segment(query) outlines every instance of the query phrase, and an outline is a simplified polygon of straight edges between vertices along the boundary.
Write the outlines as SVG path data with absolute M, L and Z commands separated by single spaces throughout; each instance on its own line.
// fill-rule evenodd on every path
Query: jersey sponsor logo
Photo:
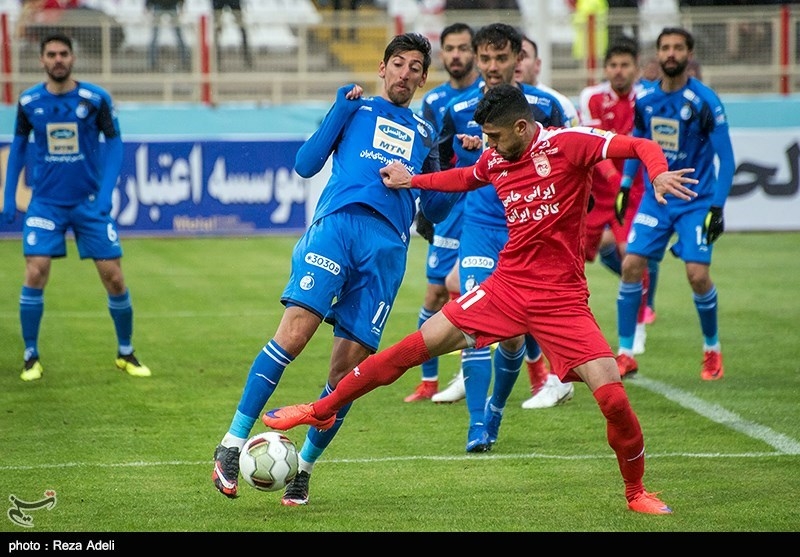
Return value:
M 489 257 L 475 256 L 464 257 L 461 261 L 461 267 L 466 268 L 476 268 L 493 269 L 495 265 L 495 260 Z
M 456 238 L 452 238 L 434 235 L 433 246 L 441 248 L 449 249 L 453 250 L 458 249 L 460 245 L 460 241 Z
M 25 221 L 25 225 L 30 228 L 38 228 L 51 231 L 55 230 L 55 224 L 52 220 L 46 219 L 39 217 L 28 217 Z
M 334 261 L 313 252 L 310 252 L 305 255 L 305 262 L 311 265 L 313 265 L 329 272 L 334 275 L 339 275 L 341 271 L 340 265 Z
M 415 136 L 415 132 L 411 129 L 397 124 L 383 117 L 377 117 L 373 140 L 373 147 L 400 157 L 406 160 L 410 160 Z
M 46 127 L 47 146 L 49 155 L 66 155 L 80 153 L 78 138 L 78 130 L 77 123 L 73 122 L 65 122 L 61 123 L 56 122 L 52 123 L 48 123 Z
M 651 133 L 652 139 L 656 141 L 663 150 L 676 152 L 679 148 L 679 133 L 680 125 L 679 121 L 671 118 L 657 117 L 654 116 L 651 121 Z
M 307 291 L 312 289 L 315 285 L 315 281 L 313 275 L 305 275 L 300 281 L 299 285 L 301 289 Z
M 634 219 L 634 223 L 641 224 L 648 227 L 655 228 L 658 224 L 658 220 L 656 217 L 642 213 L 637 213 Z
M 537 153 L 533 153 L 532 157 L 534 166 L 538 175 L 542 177 L 546 177 L 550 175 L 552 170 L 549 160 L 546 154 L 539 152 Z

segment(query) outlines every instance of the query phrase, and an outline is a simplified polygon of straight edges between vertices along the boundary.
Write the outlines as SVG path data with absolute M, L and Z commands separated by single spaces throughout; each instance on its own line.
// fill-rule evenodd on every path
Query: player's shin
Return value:
M 331 394 L 313 403 L 315 416 L 319 419 L 325 419 L 335 414 L 338 409 L 380 386 L 391 384 L 412 367 L 417 366 L 431 358 L 420 331 L 416 331 L 394 345 L 369 357 L 341 380 Z

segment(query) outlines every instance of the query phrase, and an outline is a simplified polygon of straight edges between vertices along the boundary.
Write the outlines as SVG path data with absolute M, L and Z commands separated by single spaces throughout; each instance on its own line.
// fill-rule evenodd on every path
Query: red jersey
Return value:
M 473 168 L 477 179 L 493 184 L 505 208 L 509 239 L 499 255 L 497 272 L 512 275 L 512 279 L 540 288 L 586 287 L 586 280 L 584 270 L 584 231 L 593 164 L 605 159 L 608 143 L 615 134 L 588 127 L 544 129 L 537 123 L 540 129 L 537 136 L 518 160 L 509 162 L 493 149 L 485 150 Z

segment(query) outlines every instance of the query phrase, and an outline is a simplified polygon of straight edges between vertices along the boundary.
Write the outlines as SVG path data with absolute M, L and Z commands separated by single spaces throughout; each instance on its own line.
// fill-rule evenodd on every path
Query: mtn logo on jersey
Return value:
M 394 156 L 409 160 L 411 159 L 413 145 L 415 137 L 415 131 L 404 126 L 401 126 L 383 117 L 377 117 L 373 141 L 373 147 L 389 153 Z

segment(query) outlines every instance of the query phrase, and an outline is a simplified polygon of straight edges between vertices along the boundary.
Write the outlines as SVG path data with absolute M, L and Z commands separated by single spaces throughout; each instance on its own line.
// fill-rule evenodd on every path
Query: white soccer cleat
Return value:
M 537 409 L 548 408 L 563 404 L 572 399 L 574 394 L 574 386 L 572 382 L 562 383 L 555 374 L 550 373 L 544 386 L 533 396 L 522 403 L 522 409 Z
M 432 395 L 431 401 L 435 403 L 455 403 L 465 398 L 466 394 L 464 382 L 463 370 L 460 370 L 459 372 L 444 390 L 438 392 Z
M 634 339 L 633 350 L 633 355 L 639 355 L 645 353 L 645 346 L 647 333 L 646 332 L 646 325 L 643 323 L 637 323 L 636 328 Z

